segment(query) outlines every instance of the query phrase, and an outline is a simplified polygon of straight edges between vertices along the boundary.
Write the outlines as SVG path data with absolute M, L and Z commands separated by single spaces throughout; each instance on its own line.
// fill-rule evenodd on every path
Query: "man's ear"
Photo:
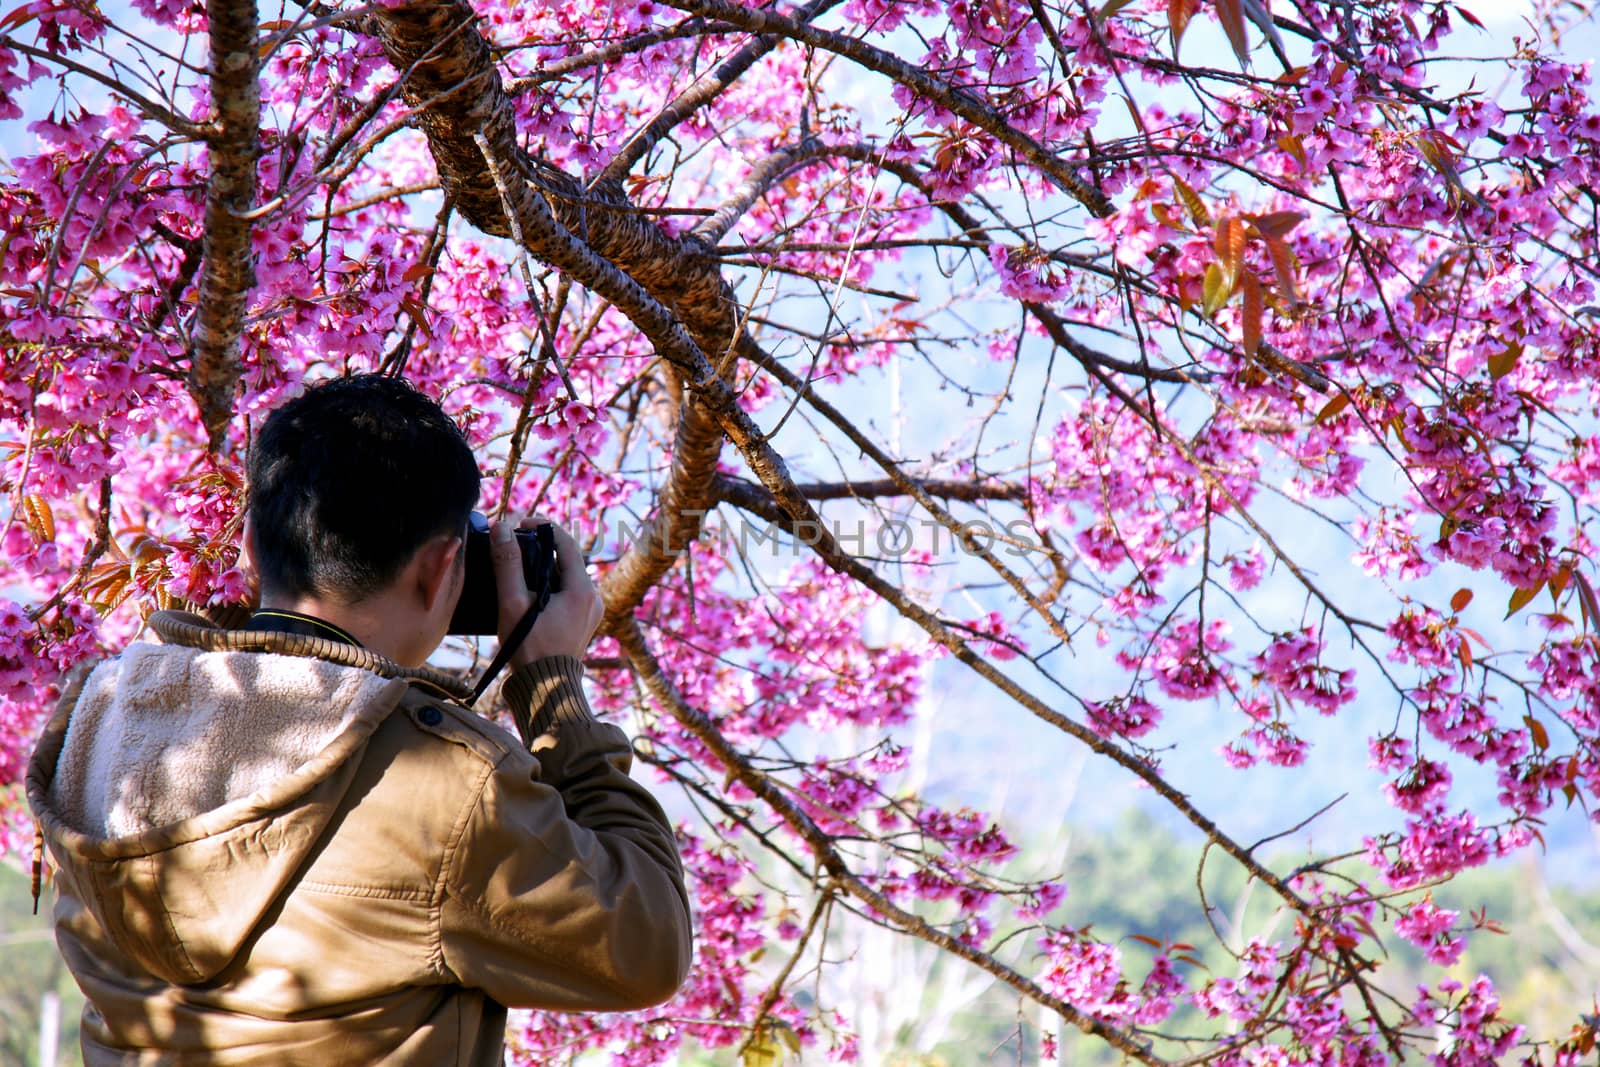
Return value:
M 241 563 L 248 572 L 259 581 L 260 569 L 258 565 L 254 525 L 250 515 L 247 510 L 242 524 L 241 533 L 242 544 L 241 549 Z
M 460 536 L 447 534 L 435 538 L 424 544 L 417 552 L 417 588 L 425 610 L 432 611 L 438 598 L 450 595 L 454 588 L 455 572 L 464 549 L 464 541 Z
M 254 528 L 250 515 L 247 509 L 241 528 L 241 549 L 239 564 L 247 576 L 248 590 L 246 602 L 252 610 L 259 606 L 262 596 L 261 572 L 258 563 Z

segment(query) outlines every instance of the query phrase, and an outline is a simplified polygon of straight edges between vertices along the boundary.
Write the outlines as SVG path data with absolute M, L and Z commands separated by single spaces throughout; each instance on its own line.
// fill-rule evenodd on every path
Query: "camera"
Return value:
M 498 595 L 490 539 L 490 525 L 485 515 L 475 511 L 470 515 L 465 547 L 465 582 L 447 633 L 458 635 L 495 635 L 498 631 Z M 543 607 L 549 596 L 560 590 L 560 575 L 553 529 L 547 522 L 531 530 L 517 530 L 515 536 L 521 555 L 525 581 L 536 606 Z

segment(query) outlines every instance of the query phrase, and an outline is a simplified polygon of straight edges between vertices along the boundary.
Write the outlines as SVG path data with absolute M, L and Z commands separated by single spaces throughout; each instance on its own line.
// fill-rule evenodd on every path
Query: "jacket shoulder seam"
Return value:
M 428 699 L 416 702 L 406 701 L 402 705 L 409 720 L 415 729 L 466 748 L 490 765 L 497 765 L 509 754 L 526 751 L 507 731 L 472 710 L 450 701 Z M 421 713 L 430 708 L 441 713 L 439 721 L 430 723 L 421 717 Z

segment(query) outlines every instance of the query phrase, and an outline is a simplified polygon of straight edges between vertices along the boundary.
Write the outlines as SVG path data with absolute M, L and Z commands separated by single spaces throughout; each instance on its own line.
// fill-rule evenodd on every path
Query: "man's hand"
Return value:
M 562 526 L 551 523 L 555 537 L 561 589 L 554 593 L 524 642 L 508 660 L 514 670 L 544 657 L 562 655 L 582 658 L 603 616 L 603 602 L 585 567 L 583 554 L 575 539 Z M 502 519 L 491 527 L 492 557 L 496 575 L 499 610 L 499 635 L 502 643 L 533 603 L 522 567 L 522 560 L 512 524 Z M 516 528 L 530 529 L 549 520 L 541 516 L 525 517 Z

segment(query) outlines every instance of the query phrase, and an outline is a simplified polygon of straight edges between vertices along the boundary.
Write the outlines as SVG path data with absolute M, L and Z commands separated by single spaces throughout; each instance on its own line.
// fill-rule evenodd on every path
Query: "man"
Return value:
M 261 584 L 262 605 L 243 630 L 222 630 L 195 615 L 162 611 L 149 619 L 155 637 L 71 679 L 28 767 L 27 793 L 55 864 L 57 944 L 88 1000 L 81 1033 L 85 1064 L 500 1064 L 506 1008 L 633 1010 L 668 999 L 683 980 L 690 957 L 690 915 L 673 834 L 658 804 L 628 776 L 631 748 L 621 729 L 593 719 L 582 691 L 582 657 L 603 612 L 573 537 L 556 529 L 561 587 L 513 657 L 503 692 L 519 722 L 532 723 L 522 741 L 451 699 L 464 691 L 453 677 L 422 666 L 445 635 L 464 580 L 464 535 L 480 477 L 462 433 L 434 403 L 395 379 L 362 375 L 315 386 L 268 417 L 254 446 L 244 548 Z M 503 639 L 530 604 L 512 528 L 500 522 L 491 534 Z

